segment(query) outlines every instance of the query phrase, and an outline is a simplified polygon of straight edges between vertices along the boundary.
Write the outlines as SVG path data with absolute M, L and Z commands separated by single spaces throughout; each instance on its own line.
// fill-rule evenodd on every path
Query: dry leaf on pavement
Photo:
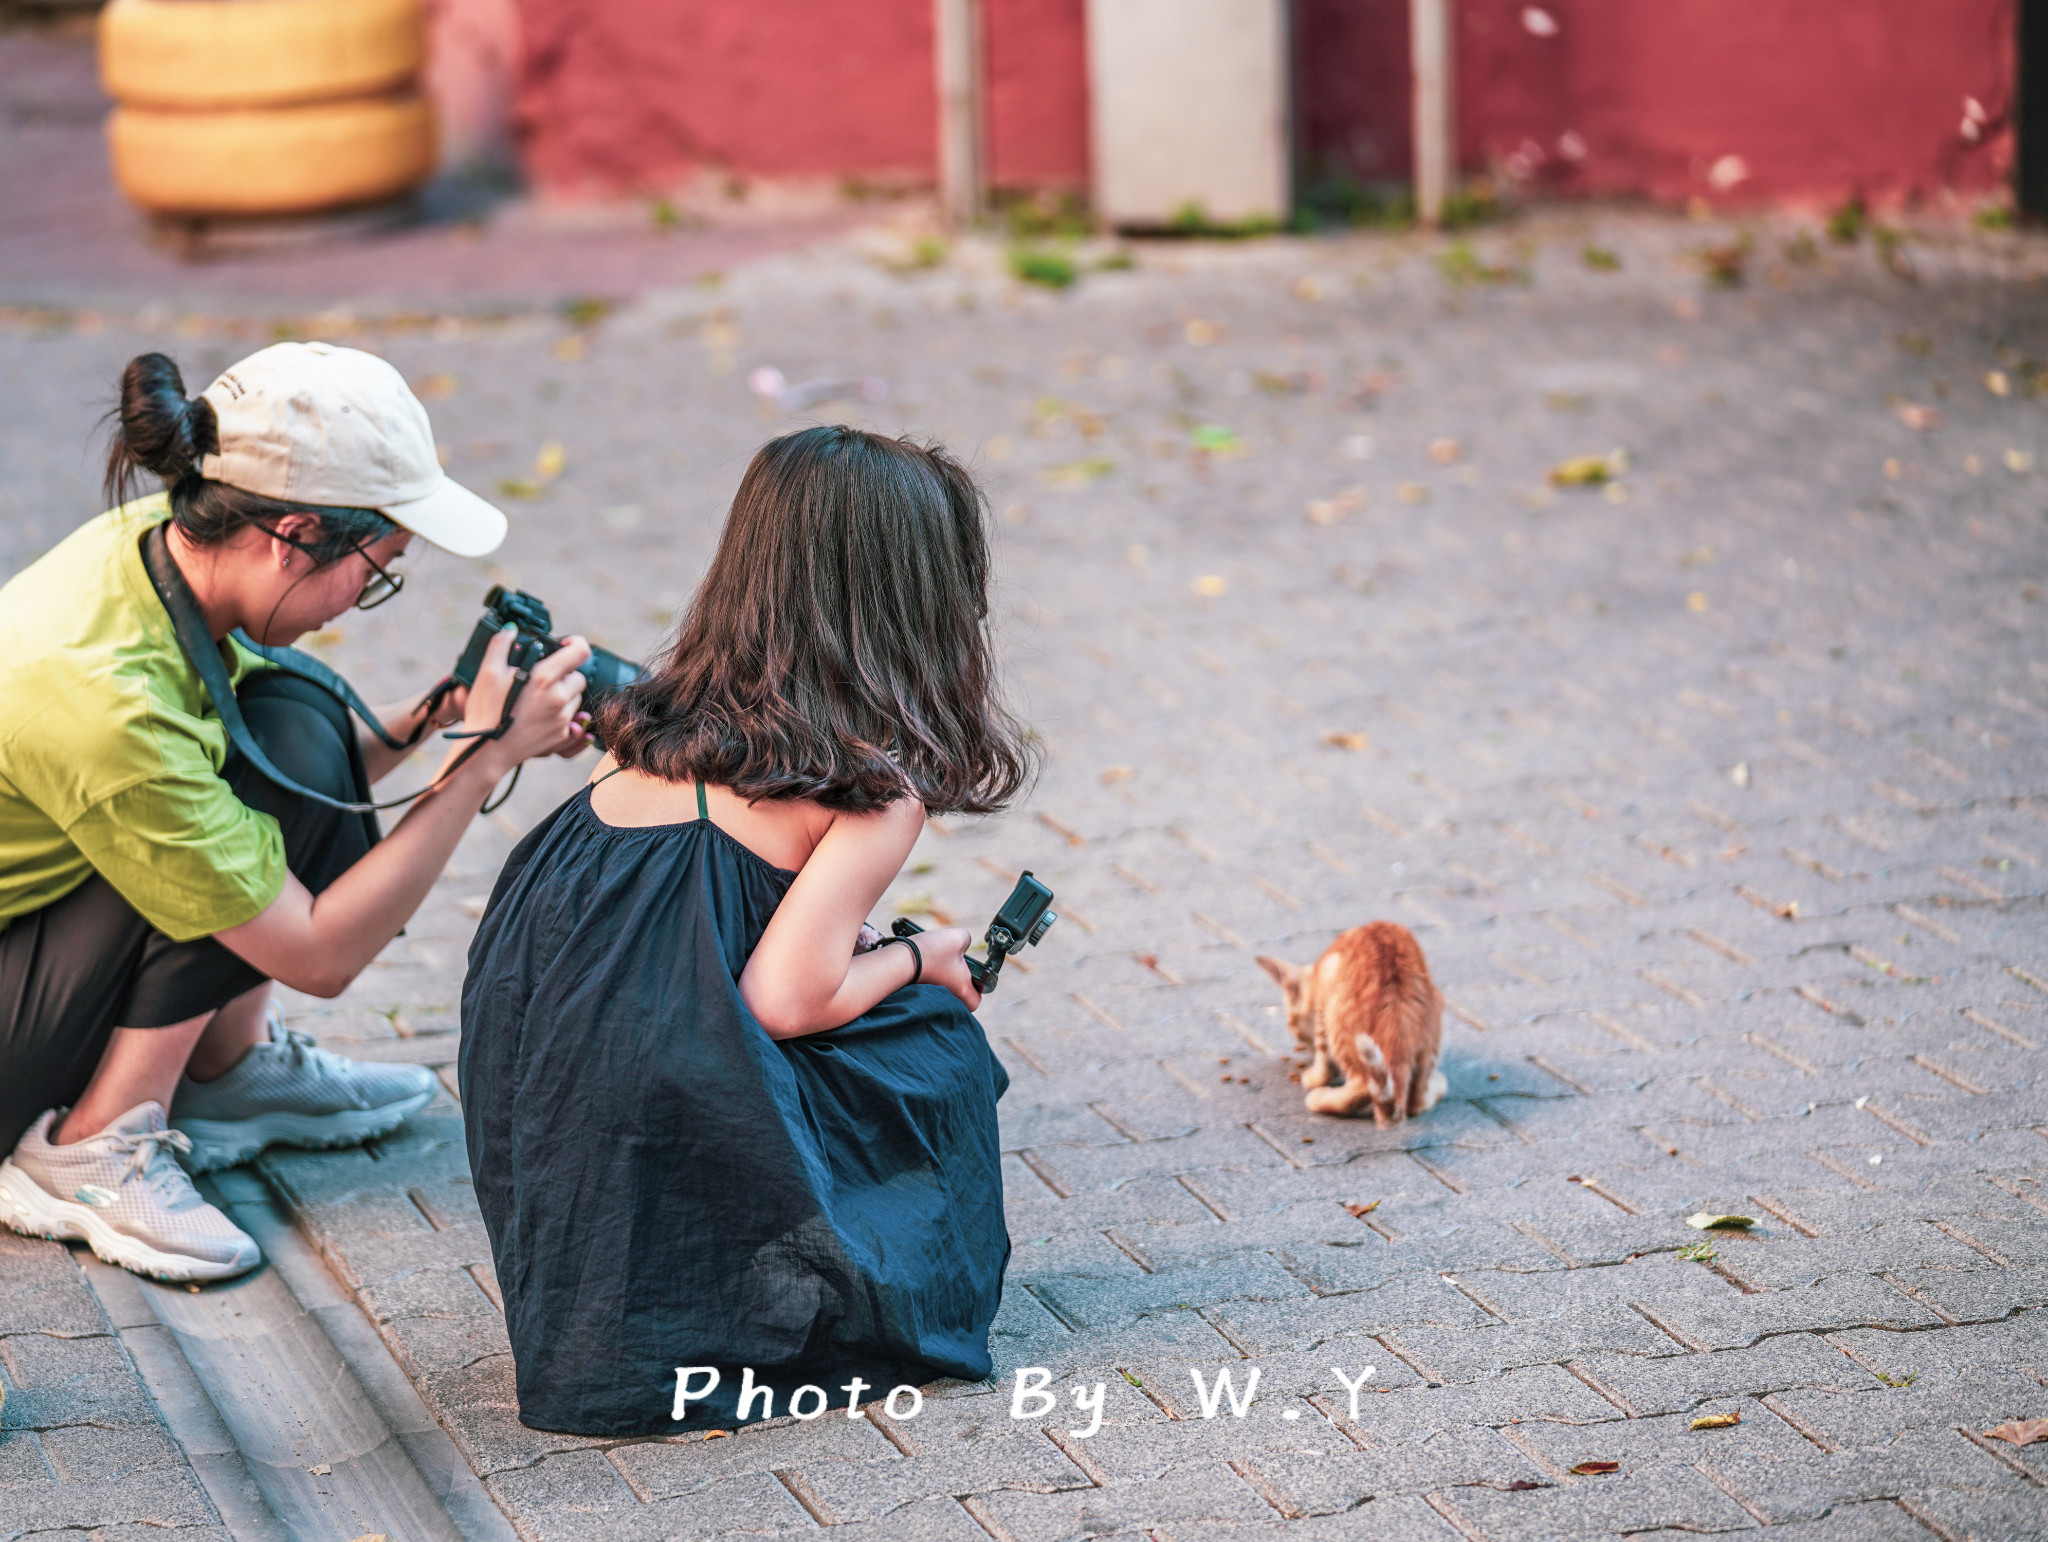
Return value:
M 1553 466 L 1548 474 L 1549 481 L 1556 486 L 1599 486 L 1625 473 L 1630 466 L 1626 450 L 1616 449 L 1605 455 L 1584 455 L 1570 458 Z
M 1370 738 L 1364 733 L 1348 731 L 1333 731 L 1322 736 L 1323 743 L 1342 749 L 1353 751 L 1362 751 L 1370 748 Z
M 1615 1461 L 1583 1461 L 1567 1470 L 1574 1475 L 1597 1475 L 1613 1473 L 1619 1470 L 1620 1464 Z
M 1355 1218 L 1359 1218 L 1377 1209 L 1382 1201 L 1376 1199 L 1368 1203 L 1348 1203 L 1343 1207 Z
M 1725 1228 L 1748 1228 L 1757 1224 L 1754 1217 L 1730 1214 L 1714 1214 L 1702 1211 L 1687 1218 L 1686 1224 L 1695 1229 L 1703 1230 Z
M 1691 1421 L 1690 1428 L 1694 1430 L 1714 1429 L 1732 1427 L 1741 1424 L 1741 1415 L 1738 1411 L 1720 1414 L 1706 1415 Z
M 1910 402 L 1899 402 L 1893 408 L 1894 414 L 1905 426 L 1916 431 L 1925 431 L 1938 426 L 1940 422 L 1939 409 Z
M 1984 1433 L 1989 1437 L 2006 1441 L 2017 1447 L 2048 1439 L 2048 1419 L 2010 1421 Z

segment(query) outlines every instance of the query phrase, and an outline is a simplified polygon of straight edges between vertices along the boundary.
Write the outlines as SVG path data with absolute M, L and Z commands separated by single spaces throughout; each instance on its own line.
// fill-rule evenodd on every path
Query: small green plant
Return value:
M 1019 245 L 1011 247 L 1008 258 L 1011 273 L 1021 281 L 1057 290 L 1067 288 L 1074 284 L 1079 274 L 1075 261 L 1067 254 L 1039 247 Z
M 1620 270 L 1622 263 L 1618 255 L 1609 249 L 1593 244 L 1587 244 L 1582 250 L 1581 257 L 1582 263 L 1587 269 L 1598 272 L 1614 272 Z
M 1526 280 L 1527 274 L 1514 266 L 1487 263 L 1477 256 L 1469 242 L 1459 239 L 1453 242 L 1438 255 L 1437 264 L 1440 273 L 1446 281 L 1461 287 L 1483 284 L 1495 284 Z
M 1129 271 L 1136 267 L 1135 258 L 1126 250 L 1118 249 L 1107 254 L 1093 263 L 1093 271 L 1101 272 L 1120 271 Z
M 1077 239 L 1093 232 L 1094 222 L 1083 195 L 1075 191 L 1040 190 L 1032 193 L 1000 192 L 993 197 L 995 211 L 1013 238 L 1022 241 L 1062 238 Z
M 1120 1374 L 1132 1387 L 1143 1388 L 1143 1382 L 1139 1377 L 1127 1370 L 1121 1370 Z
M 1236 221 L 1213 221 L 1198 202 L 1190 200 L 1179 207 L 1168 221 L 1165 228 L 1169 234 L 1186 237 L 1236 240 L 1273 234 L 1282 228 L 1280 221 L 1267 216 L 1255 216 Z
M 1980 208 L 1973 214 L 1973 223 L 1980 229 L 1997 231 L 2013 229 L 2014 224 L 2013 211 L 2009 205 L 1994 203 Z
M 1860 241 L 1868 221 L 1867 207 L 1861 198 L 1851 198 L 1830 216 L 1826 227 L 1829 238 L 1839 245 L 1852 245 Z
M 651 223 L 656 230 L 663 231 L 673 230 L 678 225 L 680 216 L 673 202 L 666 198 L 656 198 L 651 202 L 649 210 Z
M 1711 1263 L 1717 1260 L 1717 1252 L 1712 1242 L 1702 1241 L 1680 1249 L 1677 1255 L 1680 1260 L 1701 1263 Z
M 593 326 L 610 315 L 615 307 L 615 302 L 607 298 L 586 296 L 570 299 L 562 304 L 560 314 L 573 326 L 581 328 Z
M 1456 231 L 1503 219 L 1506 211 L 1492 183 L 1483 178 L 1465 187 L 1454 191 L 1446 197 L 1440 216 L 1440 228 Z
M 1787 260 L 1798 265 L 1811 265 L 1819 260 L 1819 248 L 1810 232 L 1802 230 L 1783 243 L 1781 249 Z
M 1324 172 L 1301 190 L 1295 224 L 1296 228 L 1306 234 L 1321 225 L 1341 225 L 1356 228 L 1407 228 L 1414 223 L 1415 209 L 1412 191 L 1402 184 L 1362 184 L 1342 170 Z
M 1873 1373 L 1883 1384 L 1890 1388 L 1901 1389 L 1913 1385 L 1917 1380 L 1917 1373 L 1904 1373 L 1896 1374 L 1878 1371 Z

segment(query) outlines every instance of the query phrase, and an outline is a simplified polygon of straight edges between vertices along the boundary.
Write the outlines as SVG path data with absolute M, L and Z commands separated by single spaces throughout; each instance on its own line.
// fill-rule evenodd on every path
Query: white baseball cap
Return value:
M 376 509 L 406 529 L 458 556 L 475 557 L 494 551 L 508 532 L 504 513 L 447 477 L 440 467 L 426 411 L 394 366 L 367 352 L 320 342 L 286 342 L 269 346 L 228 368 L 201 394 L 217 415 L 219 451 L 200 457 L 200 475 L 260 495 L 303 504 Z

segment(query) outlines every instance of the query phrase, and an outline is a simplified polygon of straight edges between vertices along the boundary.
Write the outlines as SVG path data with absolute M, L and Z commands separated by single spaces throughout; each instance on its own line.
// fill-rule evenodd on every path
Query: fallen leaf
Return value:
M 1186 322 L 1184 326 L 1184 336 L 1189 344 L 1199 347 L 1206 347 L 1215 343 L 1219 335 L 1218 328 L 1212 323 L 1196 317 Z
M 1219 575 L 1202 575 L 1193 581 L 1193 591 L 1198 595 L 1206 597 L 1217 597 L 1227 592 L 1228 585 L 1226 579 Z
M 1075 488 L 1085 486 L 1102 479 L 1115 471 L 1117 463 L 1105 458 L 1090 458 L 1064 465 L 1049 468 L 1042 473 L 1043 478 L 1049 485 L 1065 488 Z
M 565 362 L 574 362 L 583 359 L 587 352 L 587 342 L 581 335 L 571 334 L 560 338 L 553 344 L 551 352 L 556 359 Z
M 551 481 L 560 476 L 566 466 L 566 451 L 559 442 L 550 441 L 543 444 L 536 458 L 535 467 L 535 478 L 542 482 Z
M 1984 380 L 1985 388 L 1997 397 L 2007 397 L 2011 390 L 2010 378 L 2002 371 L 1993 370 L 1986 373 Z
M 2008 470 L 2014 474 L 2025 474 L 2033 468 L 2035 456 L 2030 452 L 2009 448 L 2004 453 L 2004 462 Z
M 1615 1461 L 1585 1461 L 1575 1465 L 1567 1470 L 1573 1475 L 1597 1475 L 1613 1473 L 1619 1470 L 1620 1464 Z
M 1362 1217 L 1377 1209 L 1383 1201 L 1376 1199 L 1368 1203 L 1348 1203 L 1343 1207 L 1355 1218 Z
M 1458 440 L 1446 437 L 1434 440 L 1429 444 L 1427 452 L 1430 459 L 1439 465 L 1449 465 L 1458 460 L 1462 448 Z
M 1429 489 L 1421 483 L 1405 482 L 1398 485 L 1396 489 L 1396 497 L 1400 502 L 1412 504 L 1419 504 L 1427 502 L 1429 495 Z
M 500 479 L 497 484 L 497 492 L 501 497 L 517 499 L 530 499 L 538 497 L 543 489 L 539 484 L 528 479 L 507 477 Z
M 1505 1485 L 1506 1491 L 1514 1492 L 1535 1490 L 1546 1486 L 1538 1482 L 1526 1479 L 1516 1479 Z
M 1362 751 L 1370 748 L 1370 739 L 1366 734 L 1358 732 L 1337 731 L 1323 735 L 1322 742 L 1331 746 L 1352 751 Z
M 1748 1228 L 1757 1224 L 1756 1218 L 1732 1214 L 1715 1214 L 1702 1211 L 1687 1218 L 1686 1224 L 1695 1229 L 1702 1230 L 1726 1228 Z
M 2048 1418 L 2020 1421 L 2009 1421 L 1984 1433 L 1989 1437 L 2006 1441 L 2017 1447 L 2048 1439 Z
M 1367 499 L 1363 488 L 1351 487 L 1326 500 L 1311 500 L 1306 507 L 1306 517 L 1311 523 L 1323 526 L 1335 524 L 1345 515 L 1363 507 Z
M 1925 405 L 1901 401 L 1893 407 L 1894 414 L 1905 426 L 1916 431 L 1925 431 L 1938 426 L 1940 422 L 1939 410 Z
M 415 388 L 415 394 L 423 399 L 444 399 L 456 393 L 457 381 L 454 375 L 446 373 L 434 373 L 422 379 Z
M 724 1430 L 712 1430 L 707 1432 L 703 1438 L 707 1441 L 715 1439 L 729 1438 L 731 1432 Z
M 1556 486 L 1599 486 L 1628 471 L 1629 463 L 1626 451 L 1618 448 L 1605 455 L 1584 455 L 1570 458 L 1553 466 L 1548 474 L 1549 481 Z
M 1727 1428 L 1741 1424 L 1741 1413 L 1735 1412 L 1702 1416 L 1691 1421 L 1690 1428 L 1696 1430 Z
M 1100 781 L 1106 785 L 1112 784 L 1128 780 L 1135 774 L 1133 768 L 1126 766 L 1110 766 L 1100 773 Z

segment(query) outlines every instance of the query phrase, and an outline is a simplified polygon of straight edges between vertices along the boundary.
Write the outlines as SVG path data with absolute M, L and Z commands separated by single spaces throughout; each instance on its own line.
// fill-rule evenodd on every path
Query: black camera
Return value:
M 464 686 L 473 688 L 486 650 L 494 636 L 508 624 L 519 627 L 508 658 L 514 670 L 526 671 L 564 646 L 552 633 L 551 616 L 545 604 L 525 591 L 512 590 L 493 585 L 484 598 L 485 610 L 450 676 Z M 642 666 L 593 645 L 590 658 L 579 668 L 586 681 L 582 709 L 595 713 L 606 699 L 641 676 Z
M 1054 893 L 1026 869 L 985 933 L 988 952 L 987 960 L 966 959 L 967 968 L 978 990 L 987 995 L 996 988 L 1004 957 L 1028 945 L 1037 945 L 1058 917 L 1048 908 Z M 894 935 L 908 937 L 924 930 L 904 916 L 892 922 Z

